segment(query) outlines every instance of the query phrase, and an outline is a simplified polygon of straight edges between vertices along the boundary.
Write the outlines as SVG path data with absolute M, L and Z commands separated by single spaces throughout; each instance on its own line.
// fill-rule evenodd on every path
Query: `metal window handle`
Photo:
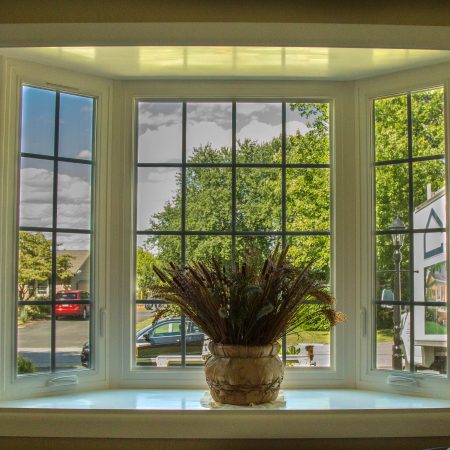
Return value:
M 48 380 L 46 383 L 47 386 L 63 386 L 74 385 L 78 384 L 78 377 L 75 375 L 70 375 L 68 376 L 62 376 L 53 378 Z

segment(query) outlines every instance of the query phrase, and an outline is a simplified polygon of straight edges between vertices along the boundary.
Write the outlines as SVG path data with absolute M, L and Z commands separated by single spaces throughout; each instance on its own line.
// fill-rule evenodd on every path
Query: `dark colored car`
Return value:
M 56 293 L 56 304 L 55 313 L 57 319 L 64 317 L 76 317 L 85 320 L 89 317 L 89 305 L 82 303 L 71 303 L 78 301 L 90 301 L 90 296 L 89 292 L 84 291 L 80 290 L 61 290 Z M 65 303 L 66 301 L 70 301 L 70 303 Z
M 155 363 L 151 359 L 161 355 L 179 355 L 181 352 L 181 317 L 161 320 L 154 324 L 149 325 L 140 330 L 136 334 L 136 361 L 137 365 L 150 365 Z M 197 325 L 186 318 L 186 355 L 202 355 L 205 334 Z M 89 367 L 89 343 L 85 343 L 81 352 L 81 362 L 84 367 Z

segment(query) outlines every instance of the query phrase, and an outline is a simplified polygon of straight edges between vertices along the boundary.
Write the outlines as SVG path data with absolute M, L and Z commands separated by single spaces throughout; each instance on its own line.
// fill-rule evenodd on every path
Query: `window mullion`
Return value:
M 182 107 L 182 189 L 181 212 L 181 263 L 183 267 L 185 267 L 186 261 L 186 233 L 185 235 L 186 227 L 186 178 L 187 174 L 186 161 L 186 140 L 187 118 L 187 106 L 186 102 L 183 102 Z M 184 314 L 181 314 L 181 340 L 180 344 L 181 348 L 181 366 L 186 367 L 186 322 Z
M 414 289 L 414 239 L 412 233 L 409 233 L 408 236 L 410 241 L 409 258 L 409 306 L 410 328 L 410 355 L 409 368 L 410 372 L 415 372 L 415 366 L 414 362 L 415 358 L 415 350 L 414 346 L 415 338 L 415 311 L 414 304 L 415 300 Z M 408 179 L 409 190 L 408 194 L 409 214 L 409 219 L 410 228 L 414 229 L 414 188 L 413 165 L 412 127 L 412 106 L 411 95 L 410 91 L 407 95 L 407 117 L 408 139 Z
M 52 300 L 51 315 L 51 372 L 55 372 L 56 366 L 56 297 L 57 275 L 57 236 L 56 232 L 57 226 L 57 206 L 58 184 L 58 165 L 59 131 L 60 96 L 59 90 L 56 94 L 55 121 L 54 154 L 53 162 L 54 166 L 53 189 L 52 228 L 52 273 L 51 277 L 52 281 L 51 290 L 51 302 Z

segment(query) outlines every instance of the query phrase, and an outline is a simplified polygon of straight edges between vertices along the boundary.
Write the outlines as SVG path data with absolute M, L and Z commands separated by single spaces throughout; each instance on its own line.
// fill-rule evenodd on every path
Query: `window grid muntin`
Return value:
M 375 104 L 376 100 L 395 97 L 396 95 L 378 97 L 372 100 L 372 123 L 373 131 L 372 138 L 374 178 L 374 206 L 373 211 L 374 237 L 383 235 L 402 234 L 409 238 L 409 278 L 408 282 L 409 296 L 409 301 L 396 300 L 392 301 L 376 300 L 376 283 L 373 283 L 372 313 L 375 321 L 372 351 L 372 369 L 383 370 L 377 368 L 377 329 L 376 320 L 377 306 L 381 305 L 404 306 L 408 307 L 410 324 L 410 351 L 409 372 L 415 373 L 415 327 L 414 306 L 442 306 L 444 302 L 422 302 L 414 301 L 414 272 L 414 234 L 429 234 L 438 232 L 447 233 L 447 229 L 443 227 L 425 228 L 414 228 L 413 224 L 414 206 L 414 192 L 413 163 L 440 160 L 444 160 L 446 175 L 448 170 L 445 154 L 439 154 L 420 156 L 414 156 L 413 151 L 412 99 L 412 93 L 437 89 L 442 89 L 442 86 L 434 86 L 426 89 L 398 93 L 397 96 L 405 95 L 407 100 L 407 158 L 401 158 L 377 161 L 376 156 L 375 133 Z M 381 230 L 376 228 L 377 195 L 376 188 L 376 167 L 397 165 L 398 164 L 408 164 L 408 220 L 410 226 L 401 231 L 385 229 Z M 376 240 L 374 240 L 374 249 L 375 277 L 377 272 Z M 448 356 L 448 341 L 447 344 L 447 369 L 449 365 Z M 448 254 L 445 261 L 448 267 Z M 450 377 L 450 376 L 447 370 L 447 374 L 440 375 Z M 394 371 L 393 367 L 387 371 Z M 447 175 L 444 183 L 447 184 Z
M 54 138 L 53 155 L 46 155 L 29 152 L 21 152 L 22 121 L 20 119 L 19 138 L 19 173 L 20 175 L 22 157 L 37 160 L 53 161 L 52 212 L 52 227 L 22 226 L 17 226 L 17 232 L 21 231 L 51 233 L 52 237 L 52 258 L 51 263 L 52 271 L 49 281 L 51 285 L 51 300 L 19 300 L 16 295 L 14 354 L 14 364 L 16 377 L 26 375 L 17 373 L 18 343 L 17 325 L 18 321 L 18 309 L 22 306 L 51 306 L 50 349 L 50 369 L 48 373 L 62 372 L 68 370 L 63 368 L 58 370 L 56 366 L 56 303 L 57 265 L 57 237 L 60 233 L 89 235 L 90 239 L 89 250 L 89 257 L 91 261 L 89 279 L 90 300 L 65 300 L 63 304 L 90 304 L 89 327 L 90 355 L 89 368 L 92 368 L 93 356 L 93 318 L 95 314 L 92 307 L 94 303 L 92 293 L 94 288 L 93 265 L 93 240 L 95 197 L 94 192 L 95 178 L 96 118 L 97 102 L 95 97 L 56 89 L 51 89 L 40 86 L 23 83 L 21 87 L 21 112 L 23 108 L 23 91 L 25 87 L 44 90 L 55 93 Z M 90 200 L 91 204 L 90 213 L 90 229 L 62 228 L 57 226 L 58 197 L 58 175 L 60 162 L 90 165 Z M 60 110 L 60 97 L 62 93 L 92 99 L 92 147 L 91 159 L 73 158 L 59 156 L 59 132 Z M 16 271 L 17 278 L 19 268 L 17 264 Z M 20 206 L 20 194 L 18 204 Z
M 228 100 L 232 105 L 232 160 L 228 163 L 191 163 L 187 161 L 186 137 L 187 121 L 187 103 L 206 103 L 219 101 L 214 99 L 202 100 L 184 98 L 181 102 L 174 99 L 160 99 L 138 98 L 135 103 L 135 162 L 135 173 L 136 181 L 138 169 L 142 167 L 169 167 L 181 169 L 181 197 L 181 230 L 135 230 L 136 236 L 164 235 L 181 237 L 181 263 L 184 267 L 186 260 L 186 236 L 206 236 L 211 235 L 230 236 L 232 245 L 231 254 L 235 259 L 236 237 L 245 236 L 281 236 L 281 245 L 285 248 L 287 236 L 331 236 L 332 222 L 332 181 L 331 163 L 286 163 L 286 103 L 325 103 L 329 105 L 329 122 L 331 127 L 331 104 L 329 100 L 319 99 L 286 99 L 280 100 L 250 99 Z M 186 172 L 189 167 L 200 168 L 232 168 L 232 194 L 231 227 L 230 231 L 195 231 L 186 229 Z M 252 168 L 281 169 L 282 177 L 282 209 L 281 231 L 250 231 L 236 231 L 236 188 L 237 168 Z M 281 103 L 282 120 L 282 163 L 237 163 L 236 105 L 241 102 L 264 103 Z M 286 231 L 286 213 L 287 201 L 286 172 L 287 168 L 312 169 L 330 169 L 329 174 L 330 184 L 329 199 L 330 231 L 311 231 Z M 182 103 L 182 155 L 181 162 L 169 163 L 165 162 L 159 163 L 139 162 L 138 153 L 139 103 L 175 103 Z M 181 313 L 181 366 L 186 368 L 186 317 Z M 141 300 L 134 298 L 134 305 L 151 304 L 155 305 L 164 304 L 165 300 L 155 299 L 149 299 Z M 282 358 L 284 365 L 286 362 L 287 338 L 285 334 L 282 338 Z M 328 136 L 328 154 L 331 161 L 331 134 L 329 129 Z M 135 182 L 135 198 L 137 198 L 138 183 Z M 137 224 L 137 208 L 135 208 L 134 219 Z M 318 301 L 308 301 L 307 304 L 318 304 Z M 133 331 L 132 338 L 134 343 L 135 329 Z M 222 103 L 227 99 L 220 99 Z M 136 368 L 136 355 L 134 364 Z

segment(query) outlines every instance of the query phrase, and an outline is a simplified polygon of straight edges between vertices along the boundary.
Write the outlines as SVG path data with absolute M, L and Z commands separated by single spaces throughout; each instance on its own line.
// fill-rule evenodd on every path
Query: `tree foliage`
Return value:
M 443 159 L 411 163 L 411 169 L 407 161 L 399 163 L 398 160 L 408 158 L 408 145 L 411 138 L 412 157 L 444 155 L 444 105 L 443 88 L 411 93 L 411 134 L 408 130 L 408 95 L 402 95 L 375 100 L 374 118 L 375 160 L 384 162 L 397 160 L 396 163 L 376 167 L 376 230 L 386 230 L 398 214 L 407 228 L 414 226 L 410 216 L 415 211 L 410 211 L 409 205 L 411 188 L 414 209 L 427 200 L 427 185 L 430 185 L 432 192 L 436 192 L 445 186 L 445 165 Z M 378 236 L 377 239 L 378 299 L 384 287 L 392 288 L 393 284 L 392 273 L 382 271 L 393 269 L 393 250 L 390 236 Z M 409 269 L 409 256 L 410 242 L 407 236 L 402 251 L 402 269 Z M 407 272 L 402 274 L 402 299 L 409 299 Z M 410 186 L 410 174 L 412 179 L 412 186 Z
M 19 260 L 18 281 L 18 296 L 19 300 L 25 300 L 29 299 L 35 295 L 35 282 L 45 282 L 51 279 L 52 271 L 52 241 L 41 232 L 34 233 L 21 231 L 19 233 L 19 247 L 18 256 Z M 61 254 L 56 257 L 56 263 L 57 281 L 64 285 L 70 284 L 70 281 L 74 274 L 71 271 L 73 256 L 66 254 Z

